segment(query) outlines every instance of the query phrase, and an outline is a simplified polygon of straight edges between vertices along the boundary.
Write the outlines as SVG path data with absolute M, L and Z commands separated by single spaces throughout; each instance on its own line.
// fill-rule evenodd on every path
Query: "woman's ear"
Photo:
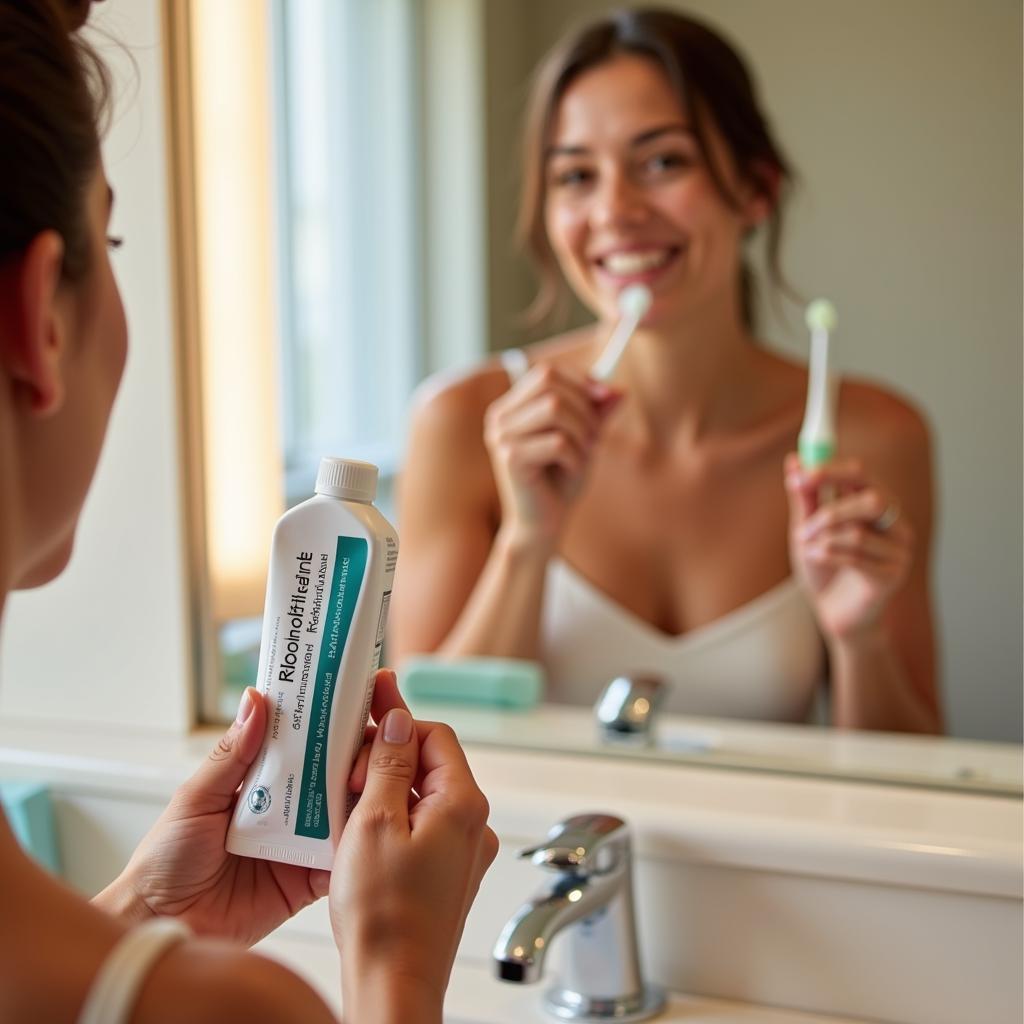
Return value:
M 748 194 L 744 204 L 744 216 L 747 226 L 751 230 L 759 226 L 770 217 L 777 205 L 781 186 L 781 171 L 777 165 L 764 161 L 757 161 L 751 169 L 748 179 Z
M 64 250 L 63 240 L 57 232 L 48 229 L 36 236 L 23 253 L 10 264 L 3 274 L 3 303 L 8 310 L 0 337 L 0 363 L 25 401 L 25 406 L 33 415 L 46 417 L 58 411 L 64 400 L 63 359 L 67 338 L 66 309 L 61 299 L 60 287 Z

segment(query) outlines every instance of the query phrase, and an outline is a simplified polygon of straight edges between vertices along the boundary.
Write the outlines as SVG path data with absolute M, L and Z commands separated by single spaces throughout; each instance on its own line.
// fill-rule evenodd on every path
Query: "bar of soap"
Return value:
M 415 656 L 404 662 L 399 684 L 404 695 L 414 701 L 426 700 L 490 707 L 525 709 L 535 706 L 541 700 L 544 680 L 543 669 L 538 663 L 524 659 L 473 657 L 452 659 L 429 656 Z

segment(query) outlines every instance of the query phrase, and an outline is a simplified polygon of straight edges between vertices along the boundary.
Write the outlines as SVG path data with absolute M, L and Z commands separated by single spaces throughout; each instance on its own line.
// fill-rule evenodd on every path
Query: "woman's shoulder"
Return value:
M 510 370 L 514 373 L 540 365 L 550 365 L 567 368 L 586 368 L 592 333 L 592 328 L 583 328 L 540 341 L 520 349 L 507 349 L 496 352 L 483 361 L 468 368 L 438 371 L 420 384 L 413 396 L 414 426 L 460 431 L 470 424 L 482 423 L 488 407 L 509 389 L 511 381 Z M 520 356 L 510 357 L 509 352 L 518 352 Z
M 894 487 L 930 493 L 932 485 L 932 456 L 931 433 L 926 416 L 920 407 L 910 398 L 890 388 L 865 380 L 844 378 L 841 383 L 837 417 L 837 430 L 840 454 L 859 459 L 868 470 Z
M 237 1020 L 257 1020 L 271 1024 L 299 1020 L 315 1024 L 332 1024 L 337 1019 L 311 987 L 280 962 L 220 941 L 205 939 L 195 939 L 183 944 L 158 960 L 142 988 L 132 1019 L 152 1024 L 166 1024 L 186 1020 L 200 1024 Z
M 867 380 L 845 377 L 841 380 L 837 417 L 837 432 L 859 448 L 888 449 L 895 447 L 905 450 L 926 451 L 930 444 L 930 430 L 925 413 L 911 398 L 892 389 Z
M 508 374 L 499 357 L 495 356 L 468 369 L 444 370 L 434 373 L 419 384 L 412 397 L 413 423 L 420 426 L 464 428 L 468 422 L 482 420 L 486 408 L 508 388 Z
M 926 414 L 915 401 L 895 388 L 863 378 L 843 374 L 838 380 L 837 427 L 841 447 L 849 452 L 883 450 L 897 448 L 905 451 L 928 452 L 931 433 Z M 808 383 L 808 368 L 806 363 L 764 345 L 756 353 L 761 370 L 770 370 L 781 394 L 798 404 L 802 415 Z

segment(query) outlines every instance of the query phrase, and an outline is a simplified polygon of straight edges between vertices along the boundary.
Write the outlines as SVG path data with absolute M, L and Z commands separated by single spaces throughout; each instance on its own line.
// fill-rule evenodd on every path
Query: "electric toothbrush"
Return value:
M 838 317 L 834 305 L 826 299 L 817 299 L 806 308 L 805 321 L 811 332 L 811 346 L 807 402 L 804 421 L 798 437 L 798 448 L 801 464 L 809 470 L 825 465 L 835 457 L 837 444 L 836 439 L 834 399 L 835 395 L 829 375 L 829 336 L 837 327 Z M 835 486 L 825 485 L 818 490 L 819 504 L 827 504 L 836 498 Z
M 827 299 L 817 299 L 806 308 L 805 320 L 811 332 L 811 346 L 807 402 L 804 420 L 799 434 L 798 449 L 802 466 L 811 469 L 824 465 L 836 456 L 835 414 L 832 388 L 828 372 L 829 354 L 829 334 L 835 331 L 838 320 L 835 308 Z

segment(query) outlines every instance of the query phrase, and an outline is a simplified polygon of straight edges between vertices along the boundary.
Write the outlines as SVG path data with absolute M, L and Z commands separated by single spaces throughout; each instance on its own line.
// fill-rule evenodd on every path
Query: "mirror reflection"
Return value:
M 771 277 L 779 279 L 778 254 L 793 171 L 760 106 L 742 59 L 723 37 L 681 13 L 634 11 L 593 22 L 566 37 L 541 66 L 529 104 L 520 218 L 531 253 L 544 274 L 540 302 L 567 280 L 595 322 L 520 350 L 424 399 L 413 421 L 398 514 L 405 527 L 401 586 L 393 615 L 397 653 L 426 651 L 539 659 L 546 668 L 552 701 L 592 705 L 607 677 L 644 671 L 667 679 L 666 705 L 681 714 L 783 721 L 806 721 L 823 677 L 831 683 L 830 722 L 841 727 L 940 731 L 928 589 L 932 510 L 928 429 L 917 410 L 885 389 L 848 379 L 827 385 L 827 350 L 821 349 L 821 396 L 810 395 L 806 367 L 771 351 L 759 334 L 743 241 L 759 230 L 767 234 Z M 636 328 L 614 370 L 601 364 L 615 324 Z M 627 291 L 638 286 L 647 307 L 638 318 L 626 306 Z M 804 458 L 794 454 L 803 421 Z
M 542 666 L 545 702 L 591 711 L 612 678 L 653 677 L 663 683 L 662 713 L 719 722 L 803 723 L 1020 742 L 1020 55 L 1011 43 L 1012 5 L 878 8 L 862 5 L 695 3 L 611 15 L 597 2 L 423 5 L 392 0 L 378 5 L 277 3 L 273 23 L 283 492 L 289 504 L 309 495 L 316 457 L 328 451 L 375 461 L 390 479 L 402 546 L 389 640 L 390 661 L 407 664 L 427 697 L 438 671 L 423 654 L 443 657 L 447 698 L 479 706 L 511 658 Z M 255 655 L 262 588 L 217 623 L 230 675 L 245 677 Z M 311 400 L 335 380 L 361 381 L 344 403 Z M 823 358 L 818 389 L 807 372 L 813 332 Z M 626 345 L 611 372 L 602 357 L 616 333 Z M 483 674 L 457 666 L 482 656 L 501 660 Z M 831 307 L 805 323 L 808 301 L 821 295 Z

